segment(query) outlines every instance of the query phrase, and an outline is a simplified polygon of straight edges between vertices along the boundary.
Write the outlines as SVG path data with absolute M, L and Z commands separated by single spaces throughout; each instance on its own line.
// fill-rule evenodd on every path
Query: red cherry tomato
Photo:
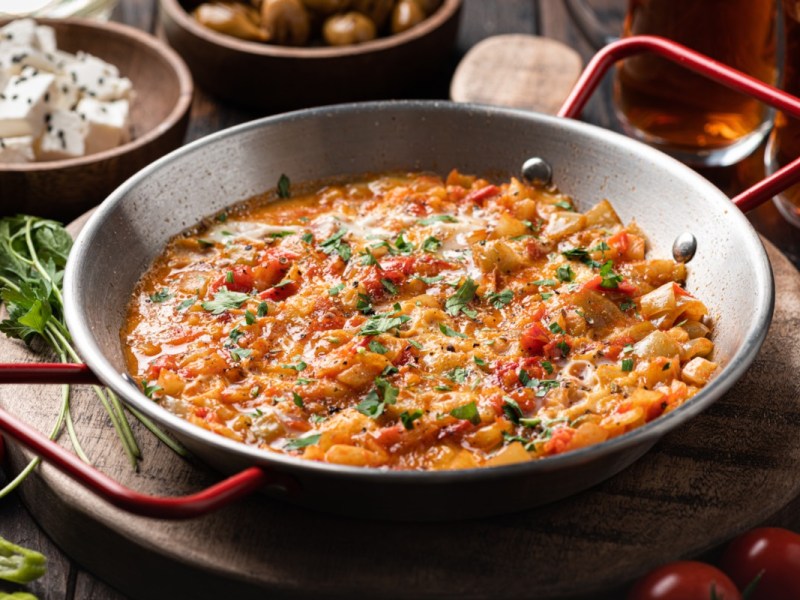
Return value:
M 800 535 L 785 529 L 775 528 L 757 528 L 743 534 L 732 541 L 725 549 L 720 566 L 742 590 L 763 572 L 761 578 L 748 600 L 797 600 L 800 596 Z
M 734 584 L 727 575 L 712 565 L 693 561 L 677 561 L 658 567 L 636 582 L 626 600 L 741 600 L 741 595 Z

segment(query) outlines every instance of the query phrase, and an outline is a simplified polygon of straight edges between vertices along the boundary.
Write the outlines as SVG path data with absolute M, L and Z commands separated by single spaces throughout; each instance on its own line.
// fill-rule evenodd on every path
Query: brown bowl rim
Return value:
M 280 46 L 259 42 L 242 40 L 216 32 L 197 23 L 181 5 L 179 0 L 159 0 L 160 7 L 184 30 L 207 43 L 224 47 L 229 50 L 266 57 L 278 58 L 331 59 L 362 55 L 387 50 L 407 44 L 424 37 L 442 26 L 457 14 L 462 4 L 462 0 L 444 0 L 443 4 L 429 17 L 417 25 L 403 32 L 354 45 L 338 47 L 308 47 Z
M 26 163 L 0 163 L 0 173 L 51 171 L 85 166 L 121 156 L 150 144 L 178 124 L 190 109 L 193 96 L 193 82 L 189 69 L 183 60 L 173 49 L 150 34 L 133 27 L 114 22 L 100 22 L 87 19 L 73 18 L 56 19 L 36 18 L 37 23 L 43 25 L 76 27 L 98 31 L 108 31 L 125 38 L 136 44 L 147 46 L 163 56 L 176 76 L 179 86 L 178 100 L 166 118 L 148 132 L 126 143 L 111 149 L 96 153 L 79 157 L 52 161 L 38 161 Z M 0 19 L 1 26 L 14 19 Z

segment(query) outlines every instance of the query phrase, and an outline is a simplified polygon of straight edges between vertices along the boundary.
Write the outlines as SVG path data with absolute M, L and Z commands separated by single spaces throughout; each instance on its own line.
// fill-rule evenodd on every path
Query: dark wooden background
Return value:
M 458 46 L 448 67 L 435 82 L 412 93 L 409 97 L 447 98 L 450 77 L 458 61 L 471 46 L 489 36 L 506 33 L 525 33 L 541 35 L 561 40 L 577 50 L 586 59 L 594 52 L 571 23 L 562 2 L 554 0 L 465 0 Z M 124 594 L 111 588 L 83 570 L 60 551 L 37 526 L 16 496 L 0 500 L 0 535 L 23 545 L 41 550 L 48 558 L 48 571 L 45 577 L 26 588 L 42 600 L 63 599 L 123 600 Z M 216 102 L 198 89 L 193 106 L 187 141 L 264 115 L 260 113 L 229 108 Z M 784 222 L 772 204 L 768 203 L 749 215 L 757 229 L 777 245 L 796 266 L 800 267 L 800 232 Z M 758 153 L 733 168 L 707 170 L 702 173 L 729 194 L 733 194 L 763 176 L 762 155 Z M 113 19 L 156 34 L 159 32 L 157 0 L 121 0 L 113 14 Z M 611 108 L 609 91 L 607 83 L 601 93 L 593 99 L 584 116 L 586 120 L 616 129 Z M 592 0 L 602 16 L 611 27 L 617 27 L 624 11 L 625 0 Z M 0 590 L 11 590 L 13 586 L 0 586 Z

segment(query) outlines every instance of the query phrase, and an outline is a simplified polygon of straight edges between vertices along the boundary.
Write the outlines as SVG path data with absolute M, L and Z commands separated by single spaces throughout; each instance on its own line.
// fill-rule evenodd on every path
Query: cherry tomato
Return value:
M 726 547 L 720 564 L 723 569 L 742 590 L 760 574 L 764 572 L 748 600 L 797 600 L 800 596 L 800 535 L 785 529 L 775 528 L 757 528 L 743 534 L 735 539 Z
M 629 593 L 626 600 L 741 600 L 741 595 L 734 584 L 727 575 L 712 565 L 693 561 L 677 561 L 658 567 L 637 581 Z

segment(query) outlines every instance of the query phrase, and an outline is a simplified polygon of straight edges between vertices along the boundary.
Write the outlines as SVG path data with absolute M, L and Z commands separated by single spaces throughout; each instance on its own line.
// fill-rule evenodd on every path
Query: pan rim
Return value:
M 704 410 L 728 391 L 742 377 L 753 361 L 766 337 L 774 310 L 774 281 L 770 264 L 763 245 L 751 224 L 719 189 L 688 167 L 657 150 L 633 139 L 592 124 L 520 110 L 475 104 L 460 104 L 439 100 L 401 100 L 351 103 L 300 110 L 254 120 L 205 136 L 171 152 L 138 172 L 117 188 L 95 211 L 78 235 L 67 263 L 64 280 L 65 318 L 79 354 L 101 381 L 119 394 L 128 403 L 178 435 L 254 465 L 278 467 L 282 471 L 314 471 L 321 475 L 379 481 L 383 483 L 408 482 L 431 485 L 478 478 L 489 480 L 522 472 L 528 475 L 559 470 L 615 454 L 638 444 L 653 444 L 670 431 Z M 81 265 L 86 261 L 91 239 L 103 225 L 106 218 L 134 187 L 172 162 L 205 146 L 250 131 L 300 120 L 360 112 L 384 115 L 391 110 L 399 111 L 460 112 L 512 118 L 553 126 L 562 130 L 562 135 L 574 135 L 584 139 L 600 139 L 660 167 L 660 172 L 678 174 L 702 194 L 704 201 L 717 204 L 741 231 L 748 246 L 740 250 L 748 253 L 754 264 L 753 288 L 762 290 L 751 324 L 743 334 L 743 343 L 720 373 L 694 397 L 673 411 L 629 432 L 601 443 L 551 457 L 510 465 L 447 471 L 409 471 L 347 466 L 313 461 L 260 449 L 224 437 L 191 424 L 156 404 L 123 378 L 101 352 L 83 309 L 79 307 Z

